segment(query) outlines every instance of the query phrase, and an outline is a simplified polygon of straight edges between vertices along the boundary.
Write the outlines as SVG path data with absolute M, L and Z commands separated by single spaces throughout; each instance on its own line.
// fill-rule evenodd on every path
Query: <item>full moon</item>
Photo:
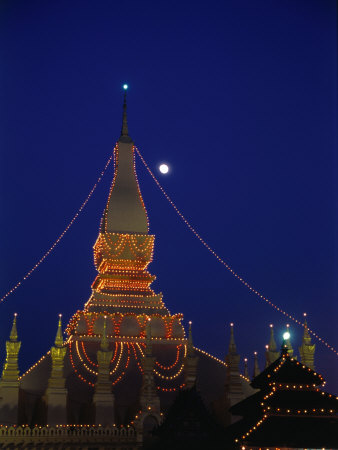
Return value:
M 167 174 L 169 172 L 169 168 L 167 164 L 161 164 L 159 167 L 160 172 L 163 174 Z
M 283 339 L 286 340 L 290 339 L 290 333 L 289 332 L 285 332 L 283 335 Z

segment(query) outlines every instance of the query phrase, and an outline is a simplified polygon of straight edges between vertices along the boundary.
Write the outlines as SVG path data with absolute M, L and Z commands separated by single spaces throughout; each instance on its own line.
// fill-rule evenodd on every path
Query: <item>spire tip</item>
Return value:
M 128 130 L 127 115 L 127 94 L 128 86 L 127 84 L 123 84 L 124 95 L 123 108 L 122 126 L 120 140 L 122 142 L 132 142 L 131 138 L 130 138 Z

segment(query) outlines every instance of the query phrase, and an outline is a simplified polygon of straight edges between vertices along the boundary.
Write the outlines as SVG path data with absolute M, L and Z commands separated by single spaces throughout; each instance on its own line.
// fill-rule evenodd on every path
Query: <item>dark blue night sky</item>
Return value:
M 310 327 L 338 349 L 337 262 L 338 237 L 337 216 L 337 37 L 336 2 L 332 0 L 259 0 L 191 2 L 89 1 L 3 1 L 0 7 L 0 68 L 1 218 L 1 297 L 36 263 L 68 223 L 89 192 L 105 164 L 120 133 L 122 106 L 122 83 L 129 82 L 128 102 L 130 135 L 173 200 L 209 244 L 247 280 L 277 304 L 300 319 L 306 310 Z M 223 359 L 227 349 L 230 322 L 234 322 L 239 354 L 251 360 L 254 350 L 259 352 L 260 364 L 263 369 L 265 344 L 269 341 L 269 323 L 274 323 L 279 344 L 287 320 L 244 288 L 188 231 L 137 159 L 138 176 L 150 219 L 151 232 L 156 235 L 154 261 L 148 269 L 158 276 L 153 288 L 162 292 L 169 311 L 184 313 L 185 321 L 192 320 L 195 345 Z M 22 343 L 20 366 L 24 371 L 52 346 L 59 312 L 63 312 L 65 321 L 87 301 L 95 274 L 92 251 L 113 174 L 111 166 L 86 208 L 60 244 L 33 276 L 0 306 L 0 353 L 2 361 L 13 312 L 18 312 L 19 333 Z M 328 380 L 327 389 L 338 393 L 338 357 L 317 342 L 316 367 Z M 299 346 L 303 330 L 290 322 L 294 349 Z M 171 173 L 163 177 L 156 169 L 162 161 L 171 165 Z

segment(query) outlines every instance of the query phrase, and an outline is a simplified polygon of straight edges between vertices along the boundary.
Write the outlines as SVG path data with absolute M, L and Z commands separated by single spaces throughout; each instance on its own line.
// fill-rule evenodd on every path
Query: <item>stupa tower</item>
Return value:
M 113 314 L 152 314 L 169 315 L 162 301 L 162 294 L 156 295 L 149 285 L 156 279 L 146 269 L 152 260 L 154 247 L 154 236 L 148 233 L 148 218 L 136 175 L 135 166 L 134 144 L 128 133 L 126 95 L 125 91 L 123 110 L 123 119 L 121 135 L 114 151 L 115 172 L 106 207 L 101 221 L 100 232 L 94 247 L 94 261 L 98 274 L 92 285 L 92 295 L 85 306 L 84 315 L 91 312 Z M 142 321 L 143 329 L 146 324 Z
M 102 337 L 104 322 L 110 348 L 113 352 L 111 372 L 113 383 L 119 383 L 124 377 L 126 370 L 130 365 L 132 360 L 136 361 L 142 373 L 142 360 L 145 347 L 147 323 L 151 324 L 152 340 L 159 344 L 171 344 L 169 353 L 177 352 L 179 362 L 183 365 L 187 347 L 184 330 L 181 323 L 182 315 L 171 315 L 163 303 L 161 293 L 157 294 L 149 287 L 156 278 L 146 270 L 153 257 L 155 235 L 149 234 L 148 217 L 138 182 L 135 167 L 135 151 L 134 144 L 128 133 L 126 92 L 125 91 L 121 135 L 114 149 L 114 175 L 106 206 L 101 221 L 99 235 L 94 246 L 94 262 L 98 273 L 92 285 L 92 293 L 83 310 L 75 312 L 67 328 L 69 351 L 74 369 L 81 380 L 86 379 L 89 384 L 96 385 L 97 365 L 96 356 L 90 357 L 98 351 L 97 346 Z M 172 385 L 181 378 L 181 384 L 185 383 L 183 368 L 178 376 L 171 378 L 175 371 L 161 373 L 160 367 L 155 365 L 155 373 L 159 382 L 168 384 L 168 389 L 173 389 Z M 81 368 L 76 370 L 76 362 L 81 363 Z M 119 368 L 114 367 L 118 363 Z
M 135 147 L 128 130 L 126 93 L 125 92 L 121 135 L 114 149 L 114 175 L 106 206 L 100 223 L 99 234 L 94 246 L 94 259 L 97 275 L 91 285 L 91 293 L 83 309 L 77 311 L 70 320 L 66 329 L 69 338 L 61 345 L 67 350 L 63 363 L 63 372 L 67 401 L 63 422 L 70 424 L 94 424 L 106 426 L 120 424 L 143 425 L 149 416 L 159 424 L 162 412 L 167 410 L 179 390 L 187 387 L 197 379 L 197 384 L 208 404 L 215 403 L 223 389 L 225 377 L 225 363 L 202 351 L 195 354 L 191 340 L 186 339 L 182 323 L 183 315 L 170 313 L 164 304 L 161 293 L 155 293 L 151 285 L 156 278 L 147 271 L 153 257 L 155 236 L 149 233 L 148 218 L 137 178 L 135 167 Z M 21 400 L 20 413 L 20 423 L 37 424 L 46 424 L 49 420 L 44 411 L 49 410 L 48 381 L 52 373 L 53 363 L 51 355 L 46 354 L 24 374 L 20 377 Z M 248 382 L 242 378 L 243 390 L 248 388 Z
M 148 319 L 152 319 L 152 330 L 161 328 L 158 318 L 163 317 L 163 337 L 172 337 L 174 324 L 180 337 L 184 338 L 184 332 L 180 322 L 181 316 L 170 316 L 162 300 L 162 294 L 155 294 L 150 286 L 156 277 L 150 274 L 147 268 L 153 257 L 155 235 L 149 235 L 148 217 L 139 186 L 135 169 L 135 155 L 133 142 L 128 132 L 126 94 L 125 92 L 121 135 L 114 149 L 115 172 L 107 203 L 101 222 L 99 235 L 94 246 L 94 262 L 98 273 L 92 285 L 92 293 L 83 311 L 78 311 L 72 319 L 67 329 L 68 333 L 72 336 L 83 335 L 91 336 L 100 335 L 103 324 L 103 316 L 107 315 L 107 331 L 109 337 L 134 336 L 145 337 L 145 330 Z

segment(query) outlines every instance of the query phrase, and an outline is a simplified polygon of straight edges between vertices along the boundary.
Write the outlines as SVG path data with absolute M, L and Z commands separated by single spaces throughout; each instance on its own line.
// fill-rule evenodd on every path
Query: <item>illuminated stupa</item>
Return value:
M 228 407 L 252 393 L 247 379 L 239 373 L 239 361 L 232 331 L 231 343 L 227 363 L 193 347 L 191 327 L 187 338 L 182 324 L 183 314 L 170 314 L 163 301 L 162 294 L 153 292 L 151 285 L 156 278 L 147 271 L 153 256 L 155 236 L 149 233 L 148 218 L 135 171 L 135 150 L 133 142 L 128 132 L 126 98 L 125 94 L 121 135 L 114 149 L 114 175 L 106 207 L 101 220 L 99 235 L 94 246 L 94 262 L 98 273 L 92 285 L 92 292 L 83 309 L 76 312 L 70 320 L 66 330 L 68 338 L 63 340 L 60 316 L 55 342 L 51 350 L 18 379 L 17 363 L 20 346 L 15 328 L 7 347 L 10 351 L 0 384 L 2 399 L 0 403 L 0 424 L 9 426 L 14 424 L 43 427 L 50 438 L 51 428 L 96 426 L 94 435 L 100 427 L 109 427 L 107 433 L 118 426 L 128 427 L 126 433 L 136 433 L 129 441 L 138 440 L 137 433 L 143 433 L 162 421 L 162 417 L 172 403 L 179 390 L 190 388 L 196 384 L 206 405 L 216 413 L 223 422 L 231 421 L 225 411 Z M 122 439 L 118 432 L 114 430 L 116 440 Z

